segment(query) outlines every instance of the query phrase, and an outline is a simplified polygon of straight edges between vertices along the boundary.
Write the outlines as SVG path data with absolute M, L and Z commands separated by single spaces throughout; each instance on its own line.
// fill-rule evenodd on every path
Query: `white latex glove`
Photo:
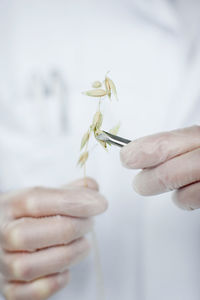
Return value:
M 176 190 L 174 197 L 174 202 L 180 207 L 188 210 L 200 208 L 200 126 L 193 126 L 193 127 L 161 133 L 141 138 L 134 141 L 121 149 L 121 161 L 125 167 L 133 169 L 143 169 L 135 178 L 133 184 L 135 191 L 142 195 L 154 195 L 174 190 Z
M 9 300 L 35 300 L 46 299 L 67 284 L 69 277 L 68 270 L 70 266 L 84 258 L 88 253 L 89 249 L 89 245 L 84 235 L 92 230 L 92 222 L 91 217 L 106 211 L 107 203 L 103 196 L 98 193 L 98 187 L 95 181 L 91 179 L 87 179 L 87 189 L 84 185 L 86 180 L 79 180 L 61 189 L 51 188 L 34 188 L 28 189 L 14 193 L 4 194 L 0 198 L 0 286 L 2 294 Z

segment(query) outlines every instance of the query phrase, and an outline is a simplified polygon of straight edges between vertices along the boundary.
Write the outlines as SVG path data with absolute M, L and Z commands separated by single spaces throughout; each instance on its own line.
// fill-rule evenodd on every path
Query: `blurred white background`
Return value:
M 119 103 L 105 104 L 105 118 L 104 129 L 109 129 L 120 120 L 122 125 L 120 135 L 132 139 L 159 131 L 171 130 L 180 127 L 192 125 L 199 122 L 200 100 L 200 71 L 199 38 L 200 6 L 199 1 L 131 0 L 97 0 L 42 0 L 0 0 L 0 190 L 5 191 L 35 185 L 58 186 L 83 175 L 82 171 L 76 167 L 81 136 L 86 131 L 97 105 L 96 101 L 83 96 L 81 92 L 90 88 L 90 84 L 95 80 L 102 80 L 109 69 L 118 89 Z M 107 153 L 97 147 L 91 154 L 88 167 L 88 175 L 95 177 L 99 182 L 102 192 L 108 198 L 110 205 L 108 212 L 97 220 L 96 227 L 100 248 L 105 281 L 107 299 L 144 300 L 200 300 L 199 279 L 200 271 L 199 248 L 200 219 L 197 211 L 191 214 L 179 210 L 171 203 L 170 194 L 145 199 L 132 192 L 131 183 L 134 174 L 122 168 L 119 159 L 119 149 L 112 149 Z M 66 288 L 51 299 L 71 299 L 92 300 L 96 299 L 95 277 L 92 253 L 90 258 L 73 269 L 71 284 Z

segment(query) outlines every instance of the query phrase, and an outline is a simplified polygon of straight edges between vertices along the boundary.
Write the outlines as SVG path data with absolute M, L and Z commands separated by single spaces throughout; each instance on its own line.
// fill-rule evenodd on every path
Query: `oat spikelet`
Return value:
M 112 128 L 109 132 L 110 133 L 114 135 L 117 135 L 119 131 L 121 125 L 119 122 L 117 125 Z
M 99 81 L 94 81 L 92 84 L 92 88 L 96 88 L 94 89 L 101 88 L 102 87 L 102 83 Z
M 84 151 L 80 156 L 78 162 L 78 166 L 79 164 L 82 168 L 84 166 L 88 158 L 89 154 L 89 152 L 88 151 Z
M 90 130 L 88 130 L 83 136 L 81 141 L 81 145 L 80 150 L 82 150 L 89 140 L 90 136 Z
M 100 129 L 101 126 L 103 121 L 103 116 L 101 112 L 99 111 L 97 111 L 94 116 L 93 118 L 93 122 L 91 126 L 91 128 L 94 132 L 99 129 Z
M 106 91 L 109 98 L 110 100 L 111 98 L 111 89 L 108 77 L 106 75 L 105 81 L 104 82 Z
M 113 81 L 108 77 L 106 77 L 108 84 L 110 88 L 111 92 L 114 96 L 117 101 L 118 101 L 118 99 L 116 87 Z
M 103 141 L 97 140 L 100 145 L 107 151 L 107 143 Z
M 101 133 L 102 135 L 103 131 L 98 128 L 99 129 L 96 129 L 94 133 L 96 139 Z
M 94 133 L 94 135 L 98 143 L 107 151 L 107 143 L 98 139 L 98 136 L 103 133 L 100 129 L 97 129 Z
M 107 94 L 106 90 L 102 89 L 93 89 L 95 90 L 90 90 L 83 92 L 83 94 L 91 97 L 103 97 L 107 95 Z

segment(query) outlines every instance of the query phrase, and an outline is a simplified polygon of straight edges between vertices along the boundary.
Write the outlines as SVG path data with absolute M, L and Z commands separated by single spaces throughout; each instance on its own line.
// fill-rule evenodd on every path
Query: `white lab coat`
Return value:
M 142 1 L 110 1 L 18 0 L 0 0 L 0 31 L 1 35 L 0 60 L 0 189 L 4 191 L 35 185 L 57 186 L 81 176 L 82 172 L 76 168 L 80 138 L 89 124 L 89 120 L 96 108 L 96 101 L 84 98 L 81 92 L 89 87 L 89 83 L 96 79 L 102 79 L 106 71 L 111 70 L 111 75 L 116 82 L 119 92 L 120 103 L 107 104 L 104 127 L 108 129 L 120 120 L 122 124 L 121 135 L 131 139 L 156 132 L 199 123 L 200 95 L 199 81 L 200 69 L 200 59 L 195 51 L 193 34 L 183 28 L 185 14 L 179 13 L 165 1 L 151 1 L 147 4 Z M 97 179 L 110 204 L 109 211 L 96 219 L 96 229 L 101 256 L 107 299 L 123 300 L 200 300 L 199 280 L 200 270 L 200 242 L 199 238 L 200 220 L 198 211 L 190 213 L 177 209 L 171 201 L 170 193 L 155 197 L 144 198 L 135 194 L 130 185 L 135 172 L 122 168 L 119 159 L 119 149 L 111 149 L 107 154 L 101 149 L 95 148 L 88 165 L 88 174 Z M 89 258 L 71 270 L 71 283 L 65 288 L 50 299 L 71 299 L 92 300 L 96 299 L 96 289 L 93 253 Z M 59 71 L 65 84 L 58 82 L 49 75 L 54 68 Z M 60 106 L 65 110 L 65 121 L 60 122 L 61 114 Z M 43 89 L 45 83 L 54 90 L 49 93 Z M 191 1 L 193 7 L 198 3 Z

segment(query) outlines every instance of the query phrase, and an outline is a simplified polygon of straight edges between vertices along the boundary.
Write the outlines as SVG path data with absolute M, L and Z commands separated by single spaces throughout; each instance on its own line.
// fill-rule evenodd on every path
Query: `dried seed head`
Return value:
M 96 139 L 99 135 L 103 134 L 103 131 L 99 129 L 96 129 L 94 133 Z
M 102 124 L 103 120 L 103 116 L 101 112 L 99 111 L 97 111 L 94 116 L 93 118 L 93 122 L 91 126 L 91 129 L 94 131 L 99 130 Z
M 101 141 L 97 139 L 98 143 L 107 151 L 107 143 L 103 141 Z
M 94 135 L 99 144 L 107 151 L 107 143 L 98 139 L 98 136 L 103 133 L 101 130 L 97 129 L 98 130 L 94 131 Z
M 90 152 L 87 151 L 83 152 L 79 158 L 78 162 L 78 166 L 79 164 L 82 168 L 83 167 L 87 160 L 89 155 L 89 153 Z
M 102 87 L 102 83 L 99 81 L 95 81 L 92 83 L 92 87 L 96 89 L 97 88 L 98 88 Z
M 81 145 L 80 149 L 82 150 L 88 141 L 90 137 L 90 130 L 88 130 L 83 136 L 81 141 Z
M 85 166 L 89 154 L 87 150 L 88 146 L 88 144 L 92 131 L 94 134 L 94 136 L 97 140 L 100 145 L 107 151 L 108 145 L 112 146 L 111 145 L 111 144 L 107 142 L 99 140 L 98 138 L 99 134 L 102 134 L 102 131 L 100 129 L 102 125 L 103 120 L 103 116 L 100 110 L 101 101 L 101 97 L 107 96 L 111 99 L 112 95 L 113 96 L 117 99 L 117 91 L 114 82 L 106 75 L 110 72 L 106 72 L 105 78 L 103 82 L 98 81 L 94 81 L 92 84 L 93 89 L 83 92 L 83 94 L 87 95 L 87 96 L 100 98 L 99 101 L 99 105 L 98 110 L 94 115 L 92 124 L 89 129 L 84 135 L 82 138 L 81 143 L 81 151 L 84 147 L 85 150 L 81 155 L 78 161 L 78 165 L 82 166 L 81 167 Z M 110 130 L 110 133 L 117 135 L 120 126 L 120 124 L 118 124 Z M 104 87 L 103 89 L 102 87 L 102 83 Z
M 111 89 L 109 81 L 107 75 L 104 82 L 106 91 L 109 98 L 111 99 Z
M 114 135 L 117 135 L 119 131 L 121 125 L 119 122 L 117 125 L 112 128 L 109 132 L 110 133 Z
M 112 92 L 116 100 L 118 100 L 117 92 L 116 87 L 114 83 L 110 78 L 106 76 L 105 82 L 106 80 L 107 82 L 108 87 L 109 85 L 110 91 L 110 95 L 111 93 Z
M 107 95 L 107 92 L 103 89 L 93 89 L 95 90 L 90 90 L 82 93 L 84 94 L 91 97 L 103 97 Z

